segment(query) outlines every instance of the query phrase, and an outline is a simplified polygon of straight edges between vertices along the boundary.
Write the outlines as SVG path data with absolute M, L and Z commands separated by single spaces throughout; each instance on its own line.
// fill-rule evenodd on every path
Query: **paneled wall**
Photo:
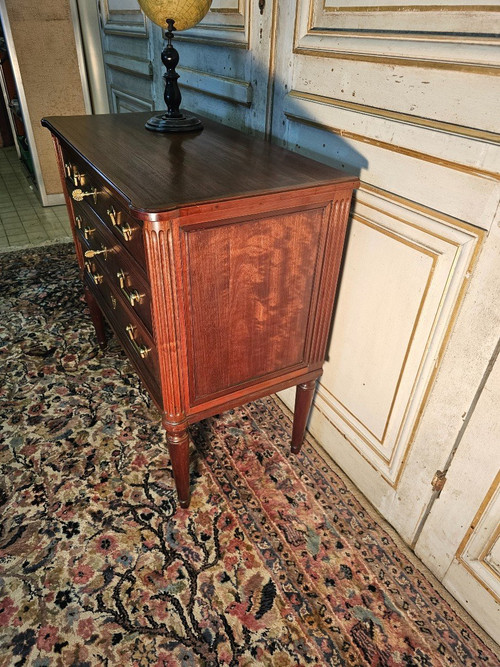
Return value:
M 474 418 L 477 402 L 489 384 L 485 384 L 500 333 L 500 276 L 491 258 L 500 264 L 497 244 L 500 160 L 497 105 L 499 95 L 498 5 L 411 3 L 381 5 L 372 1 L 299 0 L 289 5 L 279 3 L 272 134 L 290 148 L 359 174 L 362 182 L 354 207 L 327 363 L 317 393 L 309 429 L 357 485 L 456 595 L 463 585 L 462 600 L 493 635 L 500 626 L 500 612 L 494 598 L 500 593 L 499 567 L 492 567 L 498 537 L 499 509 L 494 500 L 478 543 L 490 545 L 488 577 L 478 549 L 454 579 L 446 572 L 467 553 L 460 540 L 468 530 L 461 517 L 472 522 L 485 503 L 495 497 L 500 450 L 494 428 L 483 430 L 485 437 L 476 443 L 474 476 L 482 489 L 473 495 L 460 494 L 459 511 L 455 510 L 460 464 L 463 472 L 464 425 Z M 443 479 L 456 493 L 438 495 Z M 475 572 L 476 599 L 469 598 L 473 585 L 467 573 Z M 468 543 L 475 545 L 478 532 L 472 528 Z M 293 391 L 282 396 L 293 407 Z
M 152 34 L 154 28 L 141 12 L 135 0 L 101 0 L 100 8 L 103 54 L 107 83 L 110 111 L 115 113 L 152 110 L 155 105 L 156 84 L 154 80 L 154 65 L 152 55 Z
M 242 129 L 264 132 L 269 109 L 269 61 L 273 40 L 271 34 L 271 20 L 267 14 L 260 15 L 249 0 L 213 0 L 211 11 L 200 25 L 186 32 L 176 33 L 174 43 L 180 52 L 181 60 L 177 69 L 185 108 L 215 118 Z M 135 0 L 100 0 L 101 28 L 110 107 L 113 112 L 122 112 L 165 108 L 163 75 L 165 70 L 161 60 L 161 52 L 164 46 L 164 30 L 145 19 Z
M 176 37 L 181 55 L 180 77 L 179 81 L 186 107 L 248 132 L 264 133 L 271 111 L 269 91 L 272 82 L 270 64 L 273 52 L 274 40 L 272 6 L 261 13 L 255 0 L 213 0 L 210 13 L 198 26 Z
M 499 171 L 498 101 L 500 97 L 499 6 L 495 0 L 481 4 L 421 1 L 406 3 L 335 0 L 214 0 L 211 11 L 198 27 L 174 37 L 181 55 L 180 80 L 185 107 L 253 133 L 264 133 L 282 145 L 361 176 L 361 184 L 352 213 L 339 294 L 324 373 L 317 390 L 309 428 L 318 441 L 398 531 L 493 636 L 500 629 L 497 490 L 500 461 L 497 421 L 488 426 L 488 411 L 500 400 L 495 361 L 500 329 Z M 133 0 L 100 0 L 110 100 L 114 111 L 162 108 L 161 30 L 144 21 Z M 293 408 L 293 390 L 281 396 Z

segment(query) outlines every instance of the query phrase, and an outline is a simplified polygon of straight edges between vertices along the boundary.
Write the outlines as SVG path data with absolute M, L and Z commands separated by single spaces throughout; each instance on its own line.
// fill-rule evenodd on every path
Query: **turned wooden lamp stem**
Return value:
M 175 70 L 179 62 L 179 54 L 172 44 L 175 28 L 174 26 L 175 20 L 171 18 L 166 19 L 167 27 L 165 34 L 167 43 L 161 54 L 161 58 L 166 70 L 164 76 L 165 84 L 164 99 L 167 107 L 167 111 L 161 115 L 156 115 L 149 119 L 145 125 L 146 129 L 157 132 L 181 132 L 194 131 L 203 129 L 203 125 L 199 119 L 193 116 L 183 114 L 180 110 L 180 106 L 182 98 L 178 83 L 179 75 Z
M 168 43 L 162 52 L 161 58 L 166 70 L 166 74 L 164 75 L 165 83 L 164 99 L 167 107 L 167 111 L 166 116 L 177 118 L 182 115 L 179 111 L 182 97 L 180 91 L 177 81 L 179 76 L 175 69 L 179 62 L 179 56 L 178 51 L 172 46 L 173 32 L 176 30 L 174 26 L 175 21 L 171 19 L 166 20 L 168 28 L 165 34 Z

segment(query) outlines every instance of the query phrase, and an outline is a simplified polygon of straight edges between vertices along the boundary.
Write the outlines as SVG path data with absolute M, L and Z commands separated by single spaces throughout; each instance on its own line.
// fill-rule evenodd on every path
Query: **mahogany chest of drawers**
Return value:
M 104 347 L 104 314 L 161 413 L 181 507 L 190 505 L 188 424 L 235 406 L 297 384 L 292 451 L 300 450 L 316 381 L 322 372 L 352 191 L 358 180 L 324 165 L 205 119 L 203 132 L 180 134 L 156 134 L 143 129 L 149 113 L 130 114 L 48 118 L 41 121 L 53 135 L 87 301 L 99 343 Z

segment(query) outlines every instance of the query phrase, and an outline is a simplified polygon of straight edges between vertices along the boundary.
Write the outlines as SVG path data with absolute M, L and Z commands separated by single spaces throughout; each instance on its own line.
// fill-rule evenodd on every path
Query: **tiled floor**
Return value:
M 0 252 L 15 247 L 21 247 L 31 245 L 38 245 L 58 239 L 70 238 L 71 234 L 68 216 L 65 206 L 42 207 L 34 188 L 26 176 L 23 168 L 14 147 L 0 148 Z

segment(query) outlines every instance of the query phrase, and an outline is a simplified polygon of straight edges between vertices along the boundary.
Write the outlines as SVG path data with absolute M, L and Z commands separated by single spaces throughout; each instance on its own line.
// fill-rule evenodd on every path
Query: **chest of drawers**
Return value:
M 331 168 L 205 119 L 203 132 L 177 135 L 149 133 L 143 128 L 149 114 L 131 114 L 49 118 L 41 121 L 53 134 L 86 297 L 99 343 L 105 347 L 104 314 L 162 415 L 180 505 L 187 508 L 190 498 L 188 424 L 296 384 L 297 388 L 291 451 L 299 452 L 317 378 L 321 375 L 330 325 L 352 191 L 358 180 Z

